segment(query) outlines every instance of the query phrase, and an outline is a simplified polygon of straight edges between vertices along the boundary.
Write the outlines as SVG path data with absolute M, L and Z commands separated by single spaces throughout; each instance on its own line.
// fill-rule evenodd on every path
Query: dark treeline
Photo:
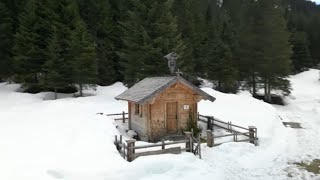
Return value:
M 56 91 L 67 91 L 74 85 L 78 85 L 81 96 L 83 87 L 98 85 L 109 85 L 117 81 L 121 81 L 130 86 L 147 76 L 168 75 L 167 61 L 162 57 L 173 51 L 179 54 L 178 66 L 185 76 L 190 79 L 198 77 L 209 79 L 217 82 L 217 90 L 224 92 L 236 92 L 240 85 L 249 89 L 254 96 L 259 89 L 264 89 L 265 99 L 271 101 L 271 90 L 280 90 L 285 94 L 290 93 L 290 82 L 286 79 L 288 75 L 306 70 L 320 62 L 320 7 L 313 2 L 301 0 L 169 0 L 15 0 L 0 0 L 0 79 L 14 81 L 23 84 L 27 92 L 37 92 L 47 90 Z

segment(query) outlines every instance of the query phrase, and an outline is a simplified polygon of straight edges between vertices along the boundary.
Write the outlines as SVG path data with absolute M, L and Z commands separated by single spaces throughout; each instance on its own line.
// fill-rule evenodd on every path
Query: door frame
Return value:
M 165 101 L 165 128 L 164 126 L 166 134 L 170 134 L 169 133 L 167 129 L 167 103 L 170 103 L 175 102 L 176 104 L 177 109 L 176 124 L 176 130 L 175 134 L 176 134 L 180 131 L 177 130 L 180 128 L 179 119 L 180 118 L 179 113 L 180 112 L 179 109 L 179 101 L 177 100 L 172 100 L 168 101 Z

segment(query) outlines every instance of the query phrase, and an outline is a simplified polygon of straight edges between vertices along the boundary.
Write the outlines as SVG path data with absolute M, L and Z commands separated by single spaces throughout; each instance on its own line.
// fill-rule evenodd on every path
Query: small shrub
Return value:
M 42 86 L 35 84 L 34 85 L 30 85 L 26 87 L 25 88 L 24 92 L 34 94 L 42 92 L 44 90 Z
M 193 130 L 193 136 L 197 137 L 199 136 L 201 132 L 201 128 L 198 127 L 196 119 L 195 121 L 192 114 L 192 112 L 190 109 L 189 116 L 189 117 L 187 121 L 187 126 L 185 130 L 186 131 L 192 132 Z

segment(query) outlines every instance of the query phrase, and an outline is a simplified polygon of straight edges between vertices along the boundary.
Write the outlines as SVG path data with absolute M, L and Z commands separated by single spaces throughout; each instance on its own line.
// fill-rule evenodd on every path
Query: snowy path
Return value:
M 291 145 L 295 144 L 294 150 L 290 149 L 291 153 L 287 160 L 292 163 L 304 161 L 305 162 L 309 162 L 315 159 L 320 159 L 320 91 L 320 83 L 318 73 L 319 75 L 319 70 L 309 70 L 311 71 L 304 72 L 295 76 L 291 77 L 291 80 L 293 87 L 292 95 L 287 99 L 289 105 L 283 106 L 275 106 L 284 122 L 296 122 L 301 123 L 302 129 L 292 129 L 292 136 L 289 140 Z M 305 179 L 312 178 L 316 179 L 320 179 L 320 176 L 314 177 L 310 177 L 305 171 L 301 171 L 293 170 L 293 174 L 299 178 Z M 292 168 L 294 169 L 294 165 Z

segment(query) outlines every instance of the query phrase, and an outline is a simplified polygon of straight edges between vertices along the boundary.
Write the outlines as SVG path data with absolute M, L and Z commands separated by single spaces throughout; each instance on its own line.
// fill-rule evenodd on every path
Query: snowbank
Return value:
M 183 153 L 179 155 L 165 155 L 141 157 L 130 163 L 126 162 L 119 154 L 113 145 L 114 135 L 119 134 L 114 122 L 104 114 L 121 112 L 127 108 L 126 102 L 116 101 L 114 97 L 126 89 L 120 82 L 108 87 L 98 87 L 97 91 L 85 91 L 95 96 L 90 96 L 82 98 L 74 98 L 70 95 L 61 95 L 63 99 L 49 100 L 53 93 L 41 93 L 33 95 L 17 92 L 19 85 L 0 83 L 0 179 L 7 180 L 52 180 L 56 179 L 73 180 L 103 180 L 107 179 L 116 180 L 128 179 L 137 180 L 156 179 L 192 180 L 200 177 L 206 179 L 287 179 L 287 168 L 295 168 L 287 163 L 320 156 L 319 142 L 320 96 L 320 85 L 314 76 L 320 74 L 316 69 L 291 77 L 294 89 L 292 97 L 288 98 L 289 105 L 284 107 L 272 106 L 253 98 L 246 91 L 236 95 L 221 93 L 208 88 L 202 89 L 218 99 L 213 103 L 200 101 L 199 110 L 201 114 L 214 116 L 224 121 L 232 121 L 232 123 L 244 126 L 255 125 L 258 129 L 258 136 L 260 140 L 260 146 L 256 147 L 248 143 L 227 143 L 214 148 L 209 148 L 203 143 L 202 148 L 203 161 L 189 153 Z M 305 130 L 298 131 L 282 126 L 279 114 L 283 120 L 302 122 Z
M 281 137 L 281 132 L 285 129 L 279 119 L 277 112 L 274 107 L 259 100 L 252 98 L 251 94 L 246 92 L 242 92 L 236 95 L 232 94 L 225 94 L 214 90 L 209 88 L 203 88 L 204 92 L 205 91 L 216 98 L 216 101 L 213 103 L 206 101 L 201 101 L 199 105 L 199 110 L 200 114 L 209 115 L 213 116 L 226 122 L 230 121 L 234 124 L 239 125 L 246 127 L 251 126 L 256 126 L 258 130 L 258 134 L 260 141 L 260 145 L 268 145 L 277 138 Z
M 111 119 L 104 116 L 96 115 L 96 113 L 103 112 L 108 113 L 117 112 L 126 107 L 126 103 L 114 100 L 113 96 L 126 89 L 121 83 L 117 83 L 109 87 L 99 87 L 95 96 L 80 98 L 69 98 L 45 101 L 43 99 L 52 93 L 41 93 L 34 95 L 15 92 L 19 87 L 18 85 L 7 85 L 3 83 L 0 86 L 0 97 L 1 101 L 0 108 L 0 160 L 0 179 L 43 179 L 55 179 L 58 177 L 66 177 L 65 172 L 79 174 L 85 176 L 85 174 L 95 174 L 103 172 L 107 169 L 112 171 L 113 167 L 119 166 L 124 163 L 122 158 L 118 154 L 113 144 L 114 135 L 118 133 Z

